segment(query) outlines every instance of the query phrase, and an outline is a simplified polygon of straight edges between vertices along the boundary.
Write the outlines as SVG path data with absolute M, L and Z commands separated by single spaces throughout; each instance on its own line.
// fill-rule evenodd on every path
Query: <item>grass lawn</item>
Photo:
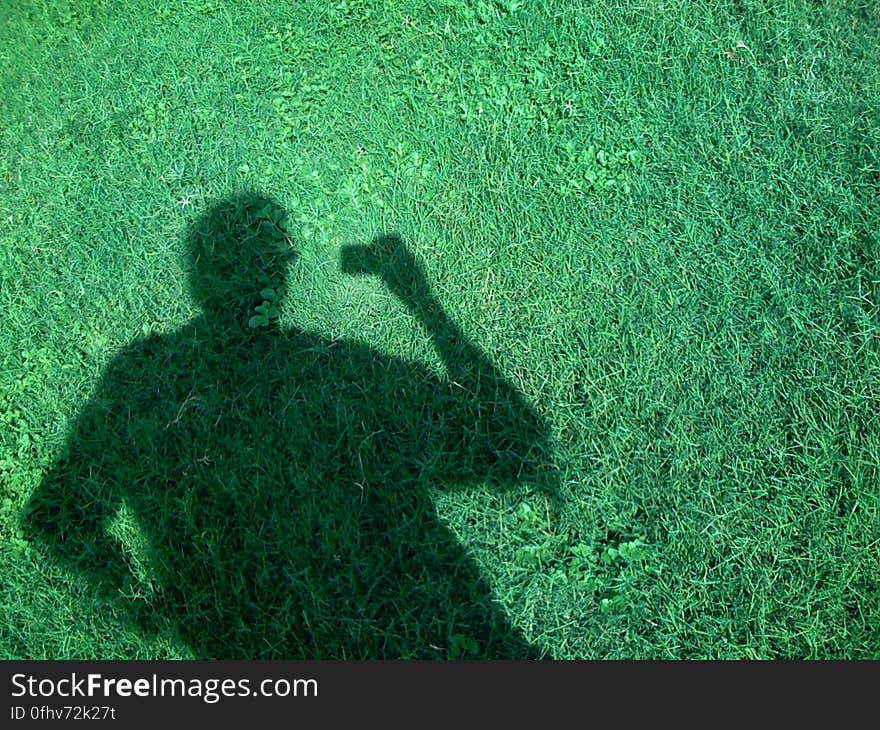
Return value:
M 0 629 L 2 658 L 376 657 L 729 658 L 880 659 L 880 8 L 874 0 L 593 0 L 343 0 L 295 3 L 278 0 L 3 0 L 0 15 Z M 258 245 L 288 248 L 293 260 L 267 274 L 240 252 Z M 255 301 L 228 288 L 238 275 L 260 283 Z

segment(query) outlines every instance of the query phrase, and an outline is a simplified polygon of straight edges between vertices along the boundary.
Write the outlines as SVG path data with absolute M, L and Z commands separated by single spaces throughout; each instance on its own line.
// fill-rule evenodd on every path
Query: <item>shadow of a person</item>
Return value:
M 89 575 L 97 588 L 114 601 L 145 581 L 156 589 L 143 600 L 125 603 L 142 627 L 168 622 L 200 658 L 526 658 L 540 655 L 508 622 L 471 558 L 438 518 L 430 493 L 433 487 L 480 481 L 501 485 L 539 479 L 547 432 L 540 417 L 445 314 L 414 255 L 394 236 L 343 250 L 342 266 L 349 274 L 377 274 L 422 324 L 446 367 L 446 377 L 361 344 L 277 327 L 272 307 L 283 296 L 286 267 L 294 254 L 279 205 L 267 198 L 251 194 L 222 201 L 194 224 L 188 239 L 192 291 L 205 312 L 177 332 L 138 341 L 115 358 L 77 422 L 63 456 L 46 475 L 25 513 L 27 529 L 64 563 Z M 136 524 L 145 548 L 139 559 L 113 528 L 123 513 Z

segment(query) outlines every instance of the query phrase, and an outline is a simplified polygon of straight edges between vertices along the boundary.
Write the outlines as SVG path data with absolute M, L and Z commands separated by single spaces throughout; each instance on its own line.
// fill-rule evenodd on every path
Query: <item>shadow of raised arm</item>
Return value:
M 545 421 L 450 317 L 432 291 L 421 263 L 397 235 L 378 237 L 368 246 L 353 246 L 342 249 L 341 270 L 352 275 L 367 274 L 379 276 L 387 287 L 416 318 L 429 336 L 447 371 L 449 386 L 448 395 L 440 410 L 447 415 L 451 442 L 447 443 L 443 457 L 430 474 L 432 478 L 463 480 L 479 478 L 498 483 L 533 482 L 545 492 L 551 491 L 539 476 L 540 466 L 545 459 L 548 439 Z

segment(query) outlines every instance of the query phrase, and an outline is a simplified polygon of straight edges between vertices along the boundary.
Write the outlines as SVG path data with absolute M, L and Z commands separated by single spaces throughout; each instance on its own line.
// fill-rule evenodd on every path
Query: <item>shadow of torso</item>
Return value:
M 472 559 L 438 518 L 430 492 L 435 487 L 488 481 L 498 485 L 513 484 L 535 470 L 529 456 L 544 442 L 544 427 L 539 417 L 506 382 L 487 375 L 469 390 L 421 365 L 391 357 L 364 345 L 297 331 L 267 330 L 239 338 L 203 317 L 175 333 L 137 342 L 116 358 L 78 420 L 64 456 L 47 475 L 31 506 L 29 524 L 57 555 L 115 594 L 132 578 L 132 562 L 124 547 L 107 529 L 123 504 L 139 530 L 154 591 L 138 615 L 171 624 L 198 656 L 216 658 L 534 657 L 538 654 L 508 622 Z

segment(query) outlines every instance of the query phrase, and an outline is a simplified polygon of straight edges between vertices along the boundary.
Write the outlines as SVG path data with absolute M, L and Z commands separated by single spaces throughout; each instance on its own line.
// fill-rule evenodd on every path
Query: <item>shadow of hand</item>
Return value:
M 430 295 L 430 287 L 422 264 L 397 235 L 377 237 L 369 246 L 345 246 L 341 254 L 341 271 L 351 275 L 375 275 L 380 277 L 391 292 L 408 305 L 413 305 L 414 301 L 422 302 Z

